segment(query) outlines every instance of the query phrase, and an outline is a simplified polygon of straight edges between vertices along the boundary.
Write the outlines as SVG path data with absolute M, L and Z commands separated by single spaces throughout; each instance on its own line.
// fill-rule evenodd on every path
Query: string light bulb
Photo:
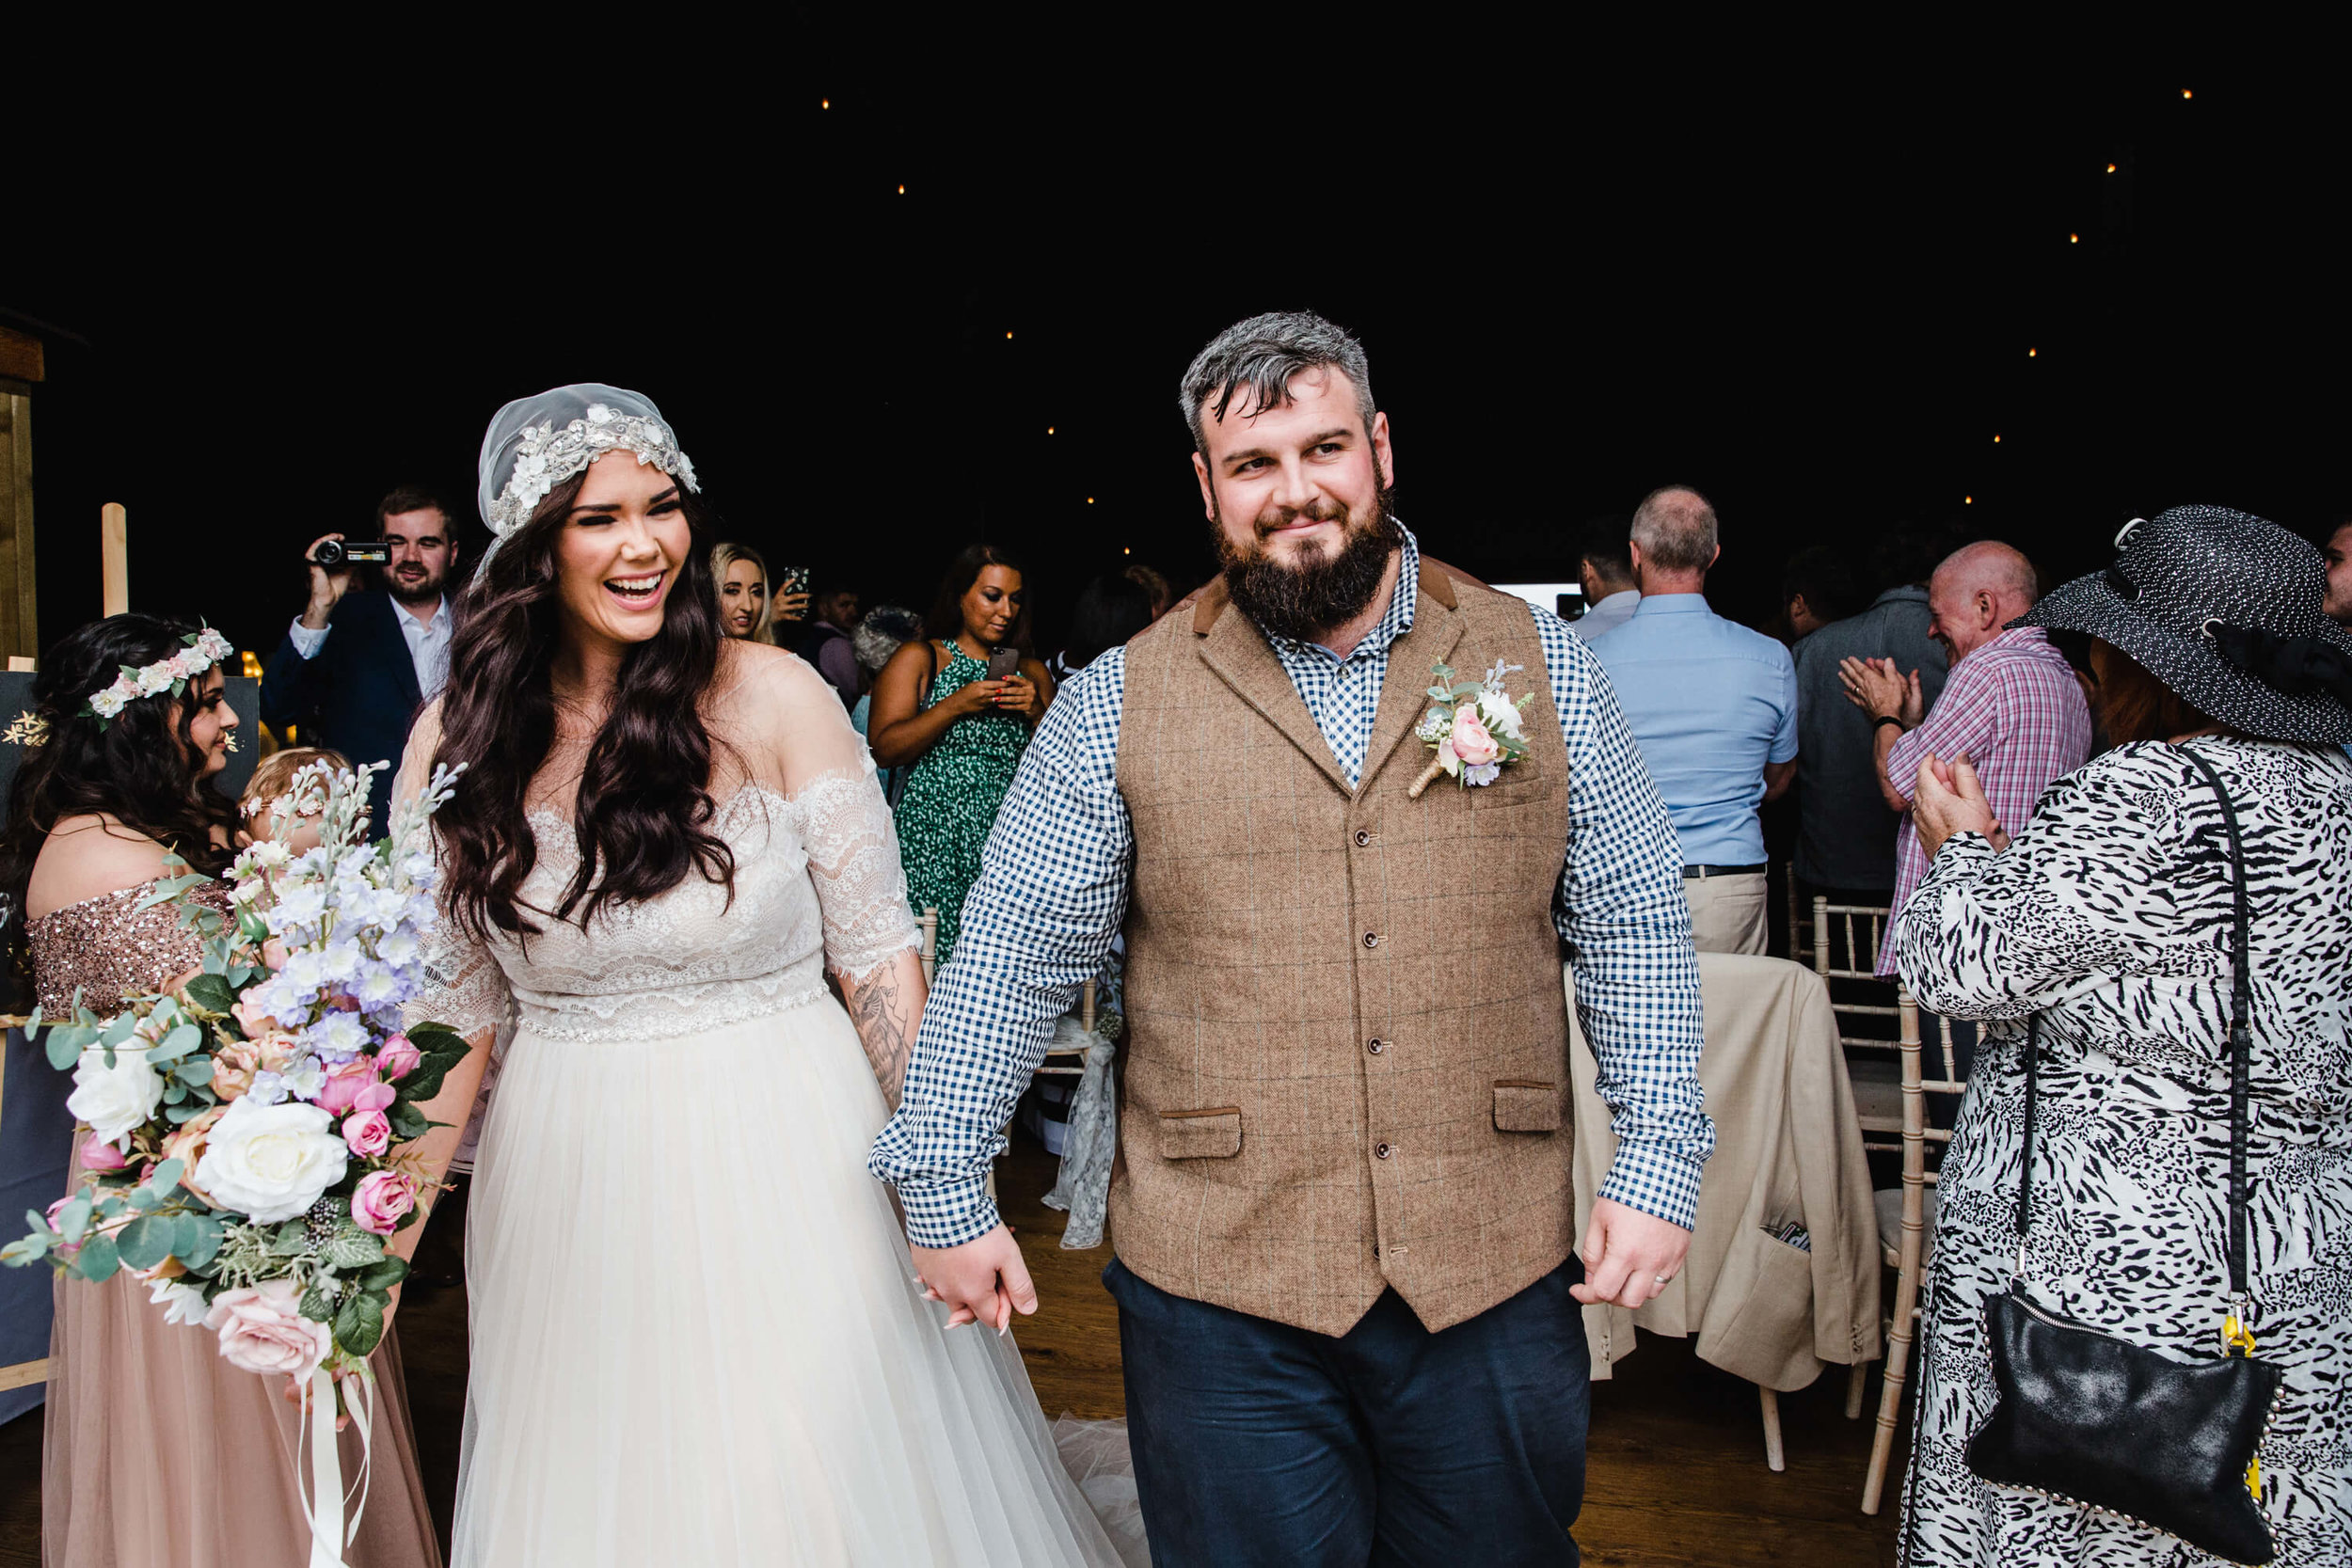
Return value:
M 2193 95 L 2191 89 L 2186 88 L 2183 88 L 2181 92 L 2181 96 L 2185 101 L 2191 99 Z
M 2116 172 L 2118 166 L 2111 162 L 2106 166 L 2106 173 L 2112 174 Z
M 904 195 L 906 191 L 906 186 L 902 183 L 898 186 L 898 194 Z
M 1047 433 L 1050 436 L 1056 433 L 1056 427 L 1050 425 L 1047 430 Z
M 2038 355 L 2038 348 L 2028 347 L 2028 358 L 2036 357 Z
M 1132 555 L 1132 547 L 1122 547 L 1122 555 Z
M 830 106 L 830 99 L 822 99 L 820 102 L 820 109 L 829 110 Z
M 1994 444 L 1999 444 L 2001 440 L 2001 436 L 1996 433 L 1993 437 Z
M 1963 496 L 1963 504 L 1973 504 L 1973 496 Z
M 2070 232 L 2069 238 L 2070 244 L 2079 244 L 2079 234 Z
M 1009 341 L 1013 338 L 1014 333 L 1009 330 L 1005 335 L 1007 340 Z

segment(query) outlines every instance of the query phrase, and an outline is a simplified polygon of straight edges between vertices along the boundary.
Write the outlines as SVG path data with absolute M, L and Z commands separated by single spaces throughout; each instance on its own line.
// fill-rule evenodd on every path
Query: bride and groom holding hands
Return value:
M 836 697 L 798 659 L 720 635 L 707 581 L 696 474 L 650 402 L 606 386 L 565 387 L 502 409 L 483 447 L 481 502 L 495 535 L 452 650 L 450 688 L 411 736 L 404 788 L 444 761 L 469 769 L 437 818 L 446 911 L 433 993 L 415 1006 L 487 1044 L 512 1023 L 476 1163 L 469 1240 L 472 1364 L 453 1559 L 462 1565 L 699 1562 L 1114 1563 L 1120 1558 L 1061 1465 L 1007 1328 L 1037 1297 L 985 1179 L 1055 1022 L 1123 929 L 1128 958 L 1120 1158 L 1109 1197 L 1130 1438 L 1152 1559 L 1163 1564 L 1574 1561 L 1589 1396 L 1580 1303 L 1640 1304 L 1680 1267 L 1711 1132 L 1696 1083 L 1701 1005 L 1675 837 L 1595 661 L 1559 621 L 1430 561 L 1391 512 L 1391 448 L 1359 345 L 1329 323 L 1296 313 L 1241 322 L 1200 352 L 1180 391 L 1223 571 L 1198 597 L 1074 678 L 1039 724 L 962 913 L 962 936 L 927 1001 L 890 815 Z M 1620 1144 L 1585 1236 L 1575 1236 L 1563 942 Z M 1495 671 L 1514 717 L 1500 746 L 1468 714 L 1441 737 L 1423 690 L 1436 666 Z M 433 1119 L 462 1127 L 477 1085 L 452 1075 Z M 1457 766 L 1429 788 L 1422 763 L 1441 740 Z

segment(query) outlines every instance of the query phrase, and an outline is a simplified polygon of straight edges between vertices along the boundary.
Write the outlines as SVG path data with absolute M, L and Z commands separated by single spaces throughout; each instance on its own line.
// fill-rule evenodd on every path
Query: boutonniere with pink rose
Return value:
M 1503 768 L 1524 760 L 1528 753 L 1521 712 L 1534 696 L 1533 690 L 1515 699 L 1504 691 L 1505 677 L 1524 668 L 1498 661 L 1479 681 L 1456 681 L 1456 672 L 1442 661 L 1433 666 L 1434 683 L 1425 691 L 1433 704 L 1414 733 L 1434 752 L 1430 764 L 1407 790 L 1408 798 L 1417 800 L 1440 775 L 1450 776 L 1463 788 L 1487 785 L 1497 781 Z

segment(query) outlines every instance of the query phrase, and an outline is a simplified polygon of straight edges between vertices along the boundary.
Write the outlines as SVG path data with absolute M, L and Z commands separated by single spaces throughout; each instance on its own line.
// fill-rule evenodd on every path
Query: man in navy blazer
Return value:
M 332 747 L 357 765 L 387 761 L 397 768 L 415 713 L 444 686 L 453 622 L 446 586 L 458 555 L 446 506 L 426 490 L 405 486 L 385 497 L 376 510 L 377 535 L 390 546 L 381 591 L 352 592 L 358 569 L 346 563 L 328 569 L 310 560 L 309 603 L 265 665 L 260 694 L 262 717 L 275 728 L 297 724 L 301 743 Z M 373 832 L 388 831 L 392 771 L 372 781 Z M 319 544 L 344 536 L 336 532 L 312 542 L 305 556 L 314 559 Z

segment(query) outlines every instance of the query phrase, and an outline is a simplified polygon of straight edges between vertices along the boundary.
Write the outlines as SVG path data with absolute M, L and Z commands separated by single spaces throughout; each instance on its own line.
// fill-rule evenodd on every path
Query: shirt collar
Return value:
M 1413 626 L 1419 573 L 1419 554 L 1416 537 L 1399 522 L 1396 526 L 1401 541 L 1397 578 L 1388 610 L 1349 655 L 1350 659 L 1384 652 Z M 1267 634 L 1268 641 L 1277 648 L 1296 651 L 1311 648 L 1328 657 L 1337 657 L 1326 647 Z
M 413 626 L 420 632 L 429 632 L 445 627 L 451 623 L 451 611 L 449 596 L 445 593 L 440 598 L 433 615 L 421 622 L 395 599 L 393 606 L 395 614 L 405 626 Z
M 1640 617 L 1661 615 L 1709 613 L 1703 594 L 1644 594 L 1634 613 Z

